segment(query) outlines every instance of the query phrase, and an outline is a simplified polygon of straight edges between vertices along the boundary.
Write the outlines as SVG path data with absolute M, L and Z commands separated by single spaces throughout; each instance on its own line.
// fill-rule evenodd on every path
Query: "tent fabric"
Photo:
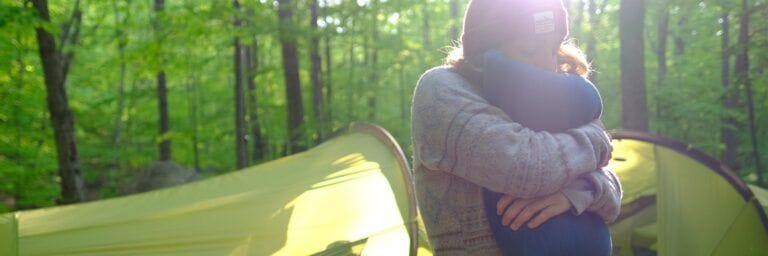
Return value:
M 17 227 L 16 222 L 15 215 L 11 213 L 0 215 L 0 255 L 17 255 Z
M 306 152 L 224 175 L 176 187 L 125 197 L 65 206 L 18 212 L 0 217 L 0 251 L 2 255 L 348 255 L 415 255 L 416 246 L 416 209 L 409 169 L 402 152 L 389 134 L 379 127 L 356 123 L 347 132 Z
M 700 151 L 681 143 L 646 134 L 627 132 L 614 132 L 614 157 L 609 167 L 616 171 L 625 189 L 622 213 L 618 221 L 611 226 L 614 243 L 614 255 L 632 255 L 640 251 L 651 251 L 663 255 L 768 255 L 768 227 L 764 210 L 752 190 L 726 167 Z

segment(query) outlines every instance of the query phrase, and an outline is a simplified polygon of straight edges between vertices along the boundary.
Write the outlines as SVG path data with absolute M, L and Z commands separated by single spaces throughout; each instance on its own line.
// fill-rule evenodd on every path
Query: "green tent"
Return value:
M 278 255 L 400 255 L 415 254 L 416 212 L 408 166 L 402 152 L 390 135 L 380 128 L 371 125 L 357 124 L 341 135 L 306 152 L 228 174 L 180 186 L 114 199 L 0 215 L 0 255 Z
M 724 165 L 700 151 L 685 144 L 647 134 L 632 132 L 613 132 L 613 160 L 609 166 L 620 178 L 624 191 L 621 214 L 617 222 L 611 225 L 615 255 L 768 255 L 768 220 L 759 199 L 768 199 L 768 193 L 757 187 L 749 187 Z
M 232 173 L 180 186 L 114 199 L 11 213 L 0 215 L 0 255 L 370 255 L 432 255 L 416 210 L 409 168 L 400 148 L 386 131 L 374 125 L 354 124 L 345 132 L 309 151 Z M 614 136 L 614 154 L 610 166 L 620 177 L 625 193 L 620 219 L 611 226 L 616 255 L 768 255 L 768 231 L 765 213 L 757 199 L 768 198 L 768 193 L 754 186 L 755 193 L 725 167 L 699 151 L 679 143 L 640 133 L 616 132 Z

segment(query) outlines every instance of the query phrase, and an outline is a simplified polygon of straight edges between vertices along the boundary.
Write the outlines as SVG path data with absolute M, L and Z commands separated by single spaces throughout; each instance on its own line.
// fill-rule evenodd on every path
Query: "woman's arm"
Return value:
M 562 189 L 566 184 L 582 174 L 599 168 L 609 157 L 611 149 L 607 135 L 595 122 L 561 133 L 535 132 L 511 121 L 503 111 L 491 105 L 481 97 L 477 89 L 470 85 L 459 75 L 445 68 L 436 68 L 425 73 L 420 80 L 415 92 L 412 113 L 412 131 L 414 150 L 417 160 L 428 169 L 448 172 L 495 191 L 527 198 L 551 194 Z
M 503 225 L 508 225 L 514 230 L 527 223 L 528 228 L 535 228 L 548 220 L 569 210 L 578 215 L 588 210 L 597 214 L 607 223 L 614 221 L 619 213 L 622 193 L 620 185 L 614 174 L 609 170 L 605 169 L 583 174 L 577 179 L 571 182 L 559 192 L 545 196 L 526 199 L 504 194 L 497 203 L 496 213 L 501 215 Z

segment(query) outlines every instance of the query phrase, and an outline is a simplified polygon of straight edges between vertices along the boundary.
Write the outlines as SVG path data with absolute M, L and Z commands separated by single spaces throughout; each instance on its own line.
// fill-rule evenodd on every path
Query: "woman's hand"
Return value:
M 551 218 L 569 210 L 572 206 L 569 200 L 559 191 L 551 195 L 534 198 L 517 198 L 513 196 L 504 194 L 497 204 L 497 214 L 502 216 L 502 224 L 507 225 L 514 230 L 519 229 L 525 222 L 529 228 L 535 228 Z

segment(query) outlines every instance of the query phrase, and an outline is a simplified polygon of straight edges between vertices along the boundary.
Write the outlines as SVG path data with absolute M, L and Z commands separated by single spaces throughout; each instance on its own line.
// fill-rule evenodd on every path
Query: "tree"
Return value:
M 372 0 L 370 3 L 372 11 L 371 16 L 372 21 L 370 26 L 367 30 L 371 31 L 370 39 L 366 40 L 375 47 L 370 47 L 368 43 L 365 44 L 366 48 L 364 51 L 367 57 L 370 50 L 370 59 L 366 58 L 366 62 L 370 65 L 368 68 L 368 80 L 365 84 L 371 87 L 367 91 L 368 97 L 367 101 L 368 115 L 368 120 L 374 121 L 376 117 L 377 107 L 377 97 L 381 97 L 378 95 L 379 79 L 379 68 L 378 47 L 377 46 L 379 41 L 378 16 L 379 3 L 378 0 Z
M 118 164 L 119 153 L 121 145 L 121 139 L 123 124 L 123 115 L 125 107 L 125 78 L 126 74 L 125 49 L 127 42 L 123 29 L 127 22 L 127 17 L 121 17 L 117 1 L 113 2 L 115 28 L 116 26 L 115 36 L 117 39 L 117 47 L 120 65 L 119 70 L 119 76 L 117 88 L 117 108 L 114 127 L 113 139 L 112 139 L 114 154 L 111 165 L 116 168 Z
M 669 15 L 669 9 L 668 0 L 664 0 L 659 6 L 658 12 L 657 41 L 656 49 L 657 63 L 658 68 L 657 73 L 656 90 L 660 91 L 666 82 L 667 72 L 667 46 Z M 661 121 L 664 110 L 666 106 L 660 97 L 656 101 L 656 118 Z M 662 125 L 657 125 L 659 134 L 663 134 Z
M 163 66 L 165 61 L 165 60 L 162 56 L 161 58 L 156 77 L 157 83 L 157 91 L 159 126 L 159 136 L 160 140 L 159 147 L 159 161 L 171 161 L 171 140 L 169 137 L 169 115 L 167 89 L 166 74 Z M 164 0 L 155 0 L 154 5 L 154 11 L 157 16 L 154 21 L 154 27 L 157 33 L 159 33 L 158 46 L 161 50 L 163 46 L 164 30 L 160 21 L 164 11 Z M 163 54 L 162 49 L 159 55 Z
M 41 27 L 35 28 L 38 43 L 40 59 L 43 65 L 44 80 L 46 87 L 48 108 L 50 113 L 50 118 L 53 125 L 61 183 L 61 197 L 58 203 L 65 204 L 78 202 L 85 199 L 84 188 L 84 183 L 81 176 L 81 169 L 74 130 L 75 120 L 69 105 L 65 85 L 70 63 L 75 55 L 70 51 L 66 52 L 62 50 L 65 44 L 73 44 L 77 42 L 80 30 L 82 15 L 79 5 L 79 1 L 76 1 L 72 16 L 65 25 L 61 37 L 61 47 L 57 47 L 55 39 L 50 32 Z M 50 19 L 47 0 L 34 0 L 32 2 L 40 18 L 47 23 Z
M 310 42 L 310 58 L 312 90 L 313 109 L 316 123 L 317 140 L 322 141 L 324 134 L 324 129 L 326 125 L 323 97 L 323 92 L 322 67 L 319 49 L 320 48 L 319 43 L 318 16 L 318 0 L 310 0 L 310 27 L 311 31 Z
M 587 37 L 587 49 L 586 53 L 589 61 L 592 65 L 592 69 L 597 69 L 597 39 L 595 33 L 599 24 L 598 15 L 598 9 L 600 13 L 604 13 L 605 1 L 599 9 L 595 0 L 589 0 L 589 4 L 588 8 L 589 18 L 590 32 Z M 590 72 L 589 76 L 589 80 L 596 84 L 597 84 L 598 80 L 598 72 Z
M 749 56 L 749 49 L 750 37 L 749 30 L 751 10 L 747 0 L 742 0 L 742 14 L 740 21 L 738 44 L 738 51 L 735 62 L 734 73 L 738 84 L 743 84 L 747 99 L 747 103 L 749 130 L 749 134 L 751 141 L 752 151 L 752 155 L 755 165 L 757 176 L 757 181 L 759 185 L 763 186 L 763 169 L 760 157 L 755 119 L 753 94 L 749 72 L 750 67 Z
M 258 101 L 256 89 L 256 75 L 258 68 L 259 59 L 258 55 L 259 47 L 257 39 L 254 36 L 252 45 L 246 48 L 246 53 L 245 64 L 247 72 L 247 76 L 246 81 L 248 93 L 248 120 L 251 130 L 252 151 L 251 156 L 251 160 L 255 162 L 265 158 L 266 150 L 266 144 L 262 135 L 258 112 Z
M 643 31 L 645 10 L 645 0 L 621 0 L 619 19 L 621 62 L 622 106 L 622 120 L 623 128 L 633 130 L 644 131 L 648 131 L 648 120 L 645 84 L 644 49 Z
M 461 21 L 459 15 L 459 7 L 458 0 L 450 0 L 450 6 L 451 28 L 451 40 L 459 40 L 459 24 L 461 24 Z
M 288 132 L 289 136 L 287 149 L 289 154 L 299 152 L 305 149 L 303 142 L 303 135 L 304 113 L 299 75 L 299 66 L 297 54 L 296 39 L 294 35 L 293 21 L 292 0 L 278 0 L 278 22 L 283 62 L 283 71 L 284 75 L 288 114 Z
M 721 17 L 721 29 L 722 33 L 721 38 L 721 79 L 724 95 L 723 106 L 725 110 L 732 110 L 737 107 L 738 95 L 736 88 L 731 84 L 730 73 L 731 54 L 730 50 L 731 46 L 729 33 L 730 27 L 729 11 L 727 6 L 723 6 L 723 13 Z M 728 166 L 738 169 L 739 165 L 737 159 L 737 139 L 736 134 L 737 120 L 728 115 L 721 118 L 722 125 L 721 132 L 721 138 L 722 142 L 725 147 L 722 153 L 722 161 Z
M 236 157 L 236 166 L 238 169 L 242 169 L 248 166 L 247 140 L 246 135 L 247 126 L 245 118 L 245 99 L 243 81 L 243 67 L 246 57 L 246 53 L 244 47 L 241 46 L 239 36 L 234 36 L 234 54 L 233 54 L 235 78 L 234 94 L 235 114 L 235 143 L 236 147 L 235 151 Z M 233 6 L 236 12 L 234 20 L 234 25 L 236 33 L 242 29 L 242 22 L 240 17 L 240 5 L 237 0 L 233 0 Z
M 424 49 L 428 51 L 433 49 L 432 48 L 431 40 L 430 21 L 430 17 L 429 4 L 427 0 L 422 0 L 422 6 L 421 4 L 422 12 L 422 23 L 423 21 L 422 28 L 422 35 L 423 45 Z

